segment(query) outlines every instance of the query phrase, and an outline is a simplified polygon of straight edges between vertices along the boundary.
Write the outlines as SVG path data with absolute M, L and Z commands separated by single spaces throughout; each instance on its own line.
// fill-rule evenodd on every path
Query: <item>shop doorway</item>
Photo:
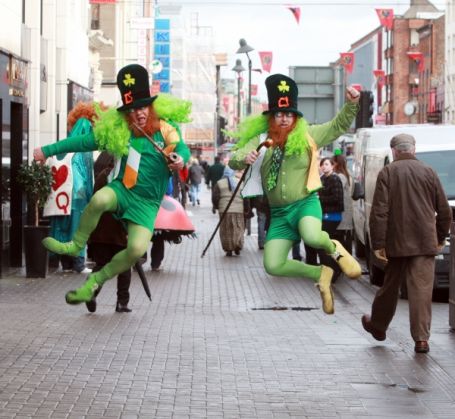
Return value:
M 10 200 L 9 204 L 10 208 L 9 257 L 10 267 L 22 267 L 23 227 L 26 222 L 26 216 L 24 198 L 22 191 L 17 181 L 17 175 L 20 165 L 27 160 L 27 145 L 24 134 L 24 106 L 19 103 L 11 102 L 11 138 L 9 150 L 10 166 L 9 174 L 10 192 Z

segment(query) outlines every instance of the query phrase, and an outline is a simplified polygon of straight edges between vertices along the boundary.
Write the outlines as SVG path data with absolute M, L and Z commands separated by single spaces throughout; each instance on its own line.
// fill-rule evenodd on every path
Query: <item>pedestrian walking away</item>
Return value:
M 225 163 L 224 164 L 225 158 L 225 154 L 221 154 L 216 156 L 214 160 L 214 164 L 210 166 L 207 171 L 206 179 L 206 184 L 209 189 L 213 188 L 216 184 L 222 177 L 224 173 Z
M 378 176 L 375 189 L 369 223 L 372 247 L 375 257 L 385 264 L 385 273 L 384 284 L 376 293 L 371 310 L 371 315 L 364 314 L 361 320 L 364 329 L 379 341 L 385 340 L 387 330 L 395 314 L 399 292 L 402 281 L 406 281 L 409 305 L 410 332 L 415 344 L 415 353 L 426 353 L 430 350 L 429 343 L 431 323 L 435 257 L 443 248 L 448 234 L 452 218 L 451 210 L 439 178 L 433 169 L 415 158 L 415 140 L 413 136 L 404 133 L 392 137 L 390 144 L 393 156 L 393 162 L 383 168 Z
M 232 256 L 233 254 L 240 255 L 241 250 L 243 249 L 245 224 L 244 217 L 244 205 L 242 197 L 238 193 L 234 198 L 229 208 L 227 206 L 235 190 L 242 173 L 240 172 L 235 173 L 231 168 L 226 167 L 223 176 L 216 184 L 213 189 L 212 198 L 212 202 L 214 210 L 218 210 L 221 219 L 223 213 L 227 210 L 227 212 L 223 218 L 220 225 L 220 237 L 223 250 L 226 252 L 226 256 Z
M 190 187 L 189 191 L 190 199 L 193 205 L 191 206 L 200 205 L 200 199 L 199 194 L 200 196 L 201 186 L 202 180 L 204 176 L 204 169 L 199 165 L 199 161 L 197 159 L 193 159 L 192 163 L 189 169 L 189 183 Z
M 288 259 L 288 254 L 294 243 L 303 240 L 315 248 L 322 249 L 335 260 L 346 275 L 354 279 L 361 275 L 360 265 L 342 246 L 338 241 L 332 241 L 327 233 L 322 231 L 322 213 L 320 203 L 316 191 L 322 187 L 318 170 L 318 149 L 332 142 L 349 128 L 358 110 L 359 92 L 349 86 L 346 92 L 347 102 L 333 120 L 325 124 L 309 126 L 302 114 L 297 108 L 298 89 L 294 80 L 282 74 L 275 74 L 268 77 L 265 82 L 268 96 L 268 110 L 257 116 L 249 117 L 240 124 L 237 132 L 233 134 L 239 140 L 229 164 L 234 169 L 243 169 L 259 160 L 260 167 L 259 174 L 264 192 L 271 208 L 271 222 L 267 233 L 263 259 L 266 271 L 271 275 L 308 278 L 317 283 L 321 296 L 324 313 L 334 314 L 334 303 L 331 285 L 333 270 L 327 266 L 312 266 L 299 261 Z M 271 139 L 273 143 L 260 160 L 257 147 L 266 138 Z
M 43 243 L 47 249 L 58 254 L 76 255 L 85 245 L 90 235 L 104 212 L 113 212 L 127 224 L 128 243 L 126 248 L 118 253 L 99 271 L 91 274 L 83 286 L 66 294 L 66 301 L 70 304 L 77 304 L 91 300 L 96 290 L 108 280 L 131 267 L 146 251 L 152 236 L 156 217 L 162 199 L 165 193 L 172 170 L 180 170 L 191 154 L 181 137 L 177 122 L 188 122 L 192 103 L 164 94 L 150 96 L 148 71 L 138 64 L 131 64 L 121 69 L 117 76 L 117 83 L 123 103 L 121 107 L 104 112 L 100 111 L 92 134 L 70 138 L 34 150 L 34 159 L 43 163 L 47 157 L 64 152 L 107 150 L 120 158 L 115 175 L 115 179 L 95 194 L 83 212 L 80 224 L 71 242 L 63 243 L 51 238 L 44 239 Z M 176 161 L 171 162 L 157 148 L 157 144 L 167 153 L 176 152 Z M 155 140 L 155 145 L 145 136 L 144 132 Z

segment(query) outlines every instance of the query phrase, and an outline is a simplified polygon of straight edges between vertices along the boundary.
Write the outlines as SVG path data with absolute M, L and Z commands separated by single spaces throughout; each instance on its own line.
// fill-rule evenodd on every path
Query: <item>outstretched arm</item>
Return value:
M 54 155 L 59 154 L 65 154 L 71 152 L 78 152 L 93 151 L 99 149 L 96 143 L 92 132 L 84 135 L 71 137 L 52 144 L 40 147 L 34 149 L 33 156 L 36 161 L 44 163 L 47 158 Z
M 348 86 L 346 90 L 346 103 L 333 119 L 327 123 L 309 126 L 309 133 L 315 141 L 318 147 L 322 147 L 332 142 L 337 138 L 348 130 L 354 120 L 359 108 L 358 104 L 360 97 L 360 93 L 355 89 L 350 86 Z

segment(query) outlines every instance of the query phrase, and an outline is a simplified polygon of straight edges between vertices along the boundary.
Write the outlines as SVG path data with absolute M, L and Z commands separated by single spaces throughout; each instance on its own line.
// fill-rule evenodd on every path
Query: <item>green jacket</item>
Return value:
M 278 207 L 287 205 L 305 198 L 310 194 L 306 191 L 306 186 L 311 155 L 310 152 L 300 155 L 284 156 L 280 168 L 277 185 L 273 190 L 267 192 L 266 185 L 266 180 L 271 166 L 272 148 L 269 148 L 266 152 L 261 168 L 261 176 L 263 188 L 271 207 Z M 359 105 L 347 102 L 333 120 L 323 124 L 308 126 L 308 132 L 315 142 L 318 148 L 328 145 L 349 129 L 358 111 Z M 249 141 L 245 146 L 234 153 L 229 162 L 229 166 L 236 170 L 243 169 L 247 166 L 244 161 L 247 154 L 258 147 L 259 143 L 259 136 Z
M 160 202 L 166 191 L 170 172 L 166 162 L 162 155 L 155 149 L 147 138 L 143 137 L 139 137 L 134 139 L 142 150 L 137 182 L 131 191 L 146 199 L 157 200 Z M 90 134 L 68 138 L 41 148 L 46 157 L 62 153 L 84 151 L 91 151 L 98 150 L 99 148 L 92 133 Z M 182 157 L 185 162 L 190 158 L 190 151 L 185 143 L 181 140 L 177 145 L 174 151 Z M 122 180 L 128 155 L 121 158 L 121 164 L 119 174 L 115 179 Z M 153 135 L 155 140 L 160 146 L 164 146 L 164 140 L 160 132 L 158 132 Z

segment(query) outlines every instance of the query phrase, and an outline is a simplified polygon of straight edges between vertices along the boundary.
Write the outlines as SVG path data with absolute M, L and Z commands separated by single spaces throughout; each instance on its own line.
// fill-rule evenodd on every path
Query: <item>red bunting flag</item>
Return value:
M 273 57 L 273 53 L 270 51 L 261 51 L 263 52 L 258 52 L 260 57 L 262 68 L 265 71 L 269 73 L 271 72 L 272 63 Z
M 346 53 L 340 53 L 341 60 L 341 64 L 345 69 L 346 72 L 350 74 L 351 73 L 352 73 L 354 62 L 354 53 L 350 52 Z
M 385 82 L 385 71 L 383 70 L 373 70 L 373 73 L 376 79 L 377 84 L 380 88 L 384 86 Z
M 385 27 L 389 30 L 392 30 L 393 27 L 394 13 L 393 9 L 375 9 L 377 14 L 380 21 L 380 24 Z
M 407 52 L 408 57 L 413 60 L 414 60 L 417 66 L 417 69 L 419 73 L 424 71 L 425 66 L 424 65 L 424 56 L 422 52 L 416 52 L 410 51 L 412 52 Z
M 256 84 L 252 84 L 251 87 L 251 94 L 252 96 L 256 96 L 258 93 L 258 85 Z
M 363 89 L 362 85 L 360 84 L 351 84 L 351 86 L 359 92 L 361 92 Z
M 295 18 L 297 22 L 297 24 L 299 24 L 300 18 L 300 14 L 301 12 L 300 7 L 294 7 L 288 6 L 287 8 L 291 11 Z

